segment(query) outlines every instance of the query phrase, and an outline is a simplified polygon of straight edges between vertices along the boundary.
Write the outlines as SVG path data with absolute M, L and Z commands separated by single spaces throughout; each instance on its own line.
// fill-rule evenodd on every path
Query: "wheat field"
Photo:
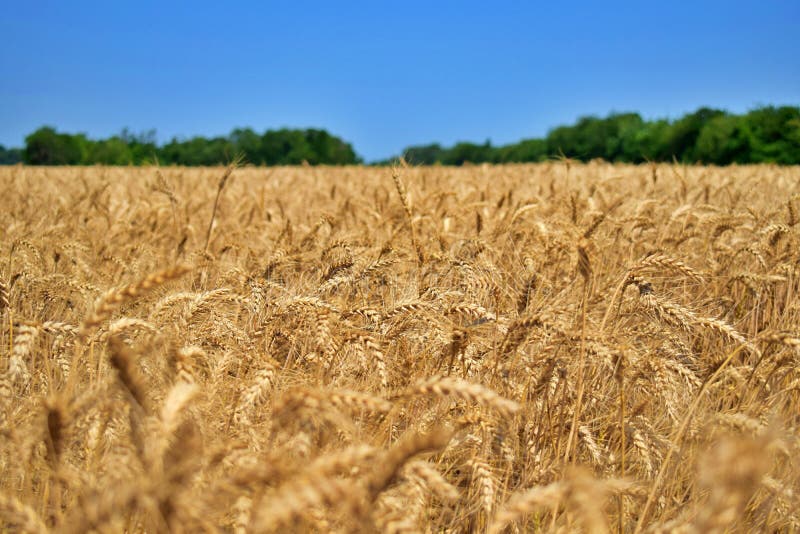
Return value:
M 764 166 L 719 168 L 670 165 L 633 166 L 559 161 L 536 165 L 444 167 L 144 168 L 2 168 L 0 178 L 0 532 L 728 532 L 798 532 L 800 528 L 800 300 L 798 294 L 800 168 Z

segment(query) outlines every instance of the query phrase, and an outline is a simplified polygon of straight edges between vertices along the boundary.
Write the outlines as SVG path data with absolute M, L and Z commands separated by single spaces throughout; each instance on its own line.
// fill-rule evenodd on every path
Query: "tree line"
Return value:
M 135 135 L 126 129 L 119 134 L 106 139 L 94 140 L 83 134 L 60 133 L 50 126 L 44 126 L 26 137 L 24 148 L 7 150 L 0 147 L 0 161 L 13 164 L 19 162 L 34 165 L 138 165 L 155 163 L 194 166 L 220 165 L 239 159 L 257 165 L 331 164 L 335 165 L 361 163 L 360 159 L 351 145 L 321 129 L 290 129 L 268 130 L 261 135 L 248 128 L 235 129 L 228 136 L 207 138 L 199 136 L 182 140 L 175 138 L 162 145 L 157 145 L 155 129 Z
M 476 163 L 536 162 L 555 157 L 564 157 L 584 161 L 603 159 L 607 161 L 638 163 L 649 161 L 673 161 L 724 165 L 754 163 L 800 164 L 800 107 L 783 106 L 779 107 L 768 106 L 755 109 L 745 114 L 738 115 L 712 108 L 701 108 L 676 120 L 644 120 L 638 113 L 613 113 L 604 118 L 589 116 L 580 118 L 574 125 L 557 127 L 549 132 L 545 138 L 528 139 L 508 145 L 494 146 L 488 141 L 482 144 L 460 142 L 449 148 L 436 144 L 407 147 L 401 156 L 411 164 L 461 165 L 467 162 Z
M 638 113 L 613 113 L 603 118 L 591 116 L 582 117 L 573 125 L 554 128 L 543 138 L 526 139 L 514 144 L 494 146 L 488 141 L 484 143 L 460 142 L 450 147 L 433 144 L 407 147 L 400 155 L 411 164 L 441 164 L 535 162 L 557 157 L 564 157 L 584 161 L 599 159 L 622 162 L 673 161 L 724 165 L 754 163 L 800 164 L 800 106 L 764 106 L 739 115 L 705 107 L 676 119 L 645 120 Z M 152 163 L 183 165 L 213 165 L 224 164 L 238 158 L 255 165 L 332 164 L 336 165 L 362 163 L 351 144 L 320 129 L 291 129 L 269 130 L 260 135 L 249 128 L 234 129 L 227 137 L 174 139 L 158 146 L 154 130 L 135 135 L 127 130 L 108 139 L 92 140 L 84 134 L 59 133 L 53 127 L 42 127 L 27 137 L 22 149 L 6 149 L 0 145 L 0 164 L 67 165 L 79 164 L 136 165 Z M 392 158 L 376 164 L 390 164 L 398 159 Z

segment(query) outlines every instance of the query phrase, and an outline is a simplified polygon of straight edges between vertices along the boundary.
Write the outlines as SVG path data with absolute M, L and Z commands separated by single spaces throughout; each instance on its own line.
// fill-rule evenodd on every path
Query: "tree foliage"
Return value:
M 800 164 L 800 107 L 770 107 L 757 108 L 743 115 L 731 114 L 718 109 L 702 108 L 675 120 L 644 120 L 638 113 L 615 113 L 603 118 L 589 116 L 580 118 L 574 125 L 554 128 L 544 139 L 527 139 L 514 144 L 492 147 L 488 142 L 481 145 L 461 141 L 450 148 L 436 144 L 408 147 L 402 155 L 409 163 L 459 165 L 466 162 L 477 163 L 534 162 L 562 156 L 583 161 L 594 159 L 636 163 L 648 161 L 677 161 L 691 163 L 719 164 L 772 162 L 782 164 Z
M 11 165 L 16 164 L 22 161 L 22 151 L 19 149 L 13 149 L 15 148 L 8 149 L 1 145 L 0 146 L 0 165 Z
M 16 151 L 0 148 L 0 163 L 15 163 L 22 160 L 26 163 L 36 165 L 74 165 L 78 164 L 135 165 L 157 162 L 167 164 L 194 166 L 226 164 L 240 156 L 247 162 L 259 165 L 322 164 L 351 164 L 361 162 L 351 145 L 323 130 L 317 129 L 295 130 L 288 129 L 272 130 L 259 134 L 250 129 L 235 129 L 229 136 L 208 138 L 198 136 L 187 139 L 174 138 L 160 146 L 156 143 L 155 131 L 151 130 L 140 134 L 134 134 L 125 129 L 120 134 L 107 139 L 93 140 L 82 134 L 59 133 L 53 127 L 45 126 L 26 137 L 24 149 Z
M 487 140 L 483 143 L 459 142 L 449 148 L 436 143 L 407 147 L 401 155 L 409 163 L 427 165 L 442 164 L 535 162 L 560 157 L 586 161 L 593 159 L 635 163 L 650 161 L 673 161 L 724 165 L 754 163 L 800 164 L 800 106 L 766 106 L 738 115 L 706 107 L 673 120 L 644 120 L 638 113 L 613 113 L 603 118 L 591 116 L 582 117 L 573 125 L 554 128 L 543 138 L 525 139 L 513 144 L 494 146 Z M 239 157 L 253 165 L 342 165 L 362 162 L 350 144 L 322 129 L 277 129 L 258 133 L 249 128 L 235 128 L 228 136 L 212 137 L 174 138 L 162 145 L 157 144 L 154 129 L 137 135 L 126 129 L 107 139 L 93 140 L 82 134 L 61 133 L 45 125 L 28 136 L 22 149 L 0 147 L 0 164 L 24 163 L 42 165 L 100 164 L 115 165 L 135 165 L 154 163 L 195 166 L 225 164 Z
M 83 134 L 74 135 L 59 133 L 52 127 L 47 126 L 39 129 L 25 138 L 26 146 L 23 153 L 24 162 L 31 164 L 52 165 L 74 165 L 84 163 L 88 155 L 88 141 Z

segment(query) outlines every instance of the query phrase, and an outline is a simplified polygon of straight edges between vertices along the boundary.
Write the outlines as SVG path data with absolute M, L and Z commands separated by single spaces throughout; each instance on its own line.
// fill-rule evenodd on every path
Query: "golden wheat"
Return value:
M 532 165 L 441 167 L 156 168 L 0 168 L 0 453 L 0 532 L 649 532 L 800 531 L 800 440 L 800 333 L 798 200 L 800 169 L 763 166 L 716 168 L 653 164 L 644 167 L 564 161 Z

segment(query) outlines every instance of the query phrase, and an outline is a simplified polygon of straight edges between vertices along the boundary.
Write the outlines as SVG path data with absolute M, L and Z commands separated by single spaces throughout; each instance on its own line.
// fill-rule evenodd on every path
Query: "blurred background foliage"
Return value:
M 800 108 L 787 106 L 781 107 L 768 106 L 756 109 L 741 115 L 731 114 L 721 110 L 702 108 L 673 121 L 663 120 L 645 121 L 638 113 L 616 113 L 603 118 L 589 116 L 580 118 L 574 125 L 558 127 L 550 131 L 544 139 L 527 139 L 514 144 L 494 147 L 488 143 L 478 144 L 461 142 L 448 149 L 437 144 L 408 147 L 402 155 L 409 163 L 424 164 L 460 164 L 466 161 L 477 163 L 534 162 L 560 156 L 585 161 L 596 159 L 619 162 L 640 163 L 648 161 L 673 161 L 724 165 L 735 163 L 761 163 L 800 164 Z
M 756 163 L 800 164 L 800 106 L 764 106 L 739 115 L 712 108 L 703 108 L 674 120 L 644 120 L 638 113 L 614 113 L 602 118 L 592 116 L 582 117 L 573 125 L 554 128 L 544 138 L 523 140 L 513 144 L 494 146 L 488 140 L 483 143 L 459 142 L 450 147 L 434 144 L 411 146 L 402 151 L 402 157 L 411 164 L 441 164 L 535 162 L 557 157 L 564 157 L 584 161 L 595 159 L 618 162 L 673 161 L 722 165 Z M 249 128 L 237 128 L 226 137 L 174 139 L 159 146 L 154 130 L 136 134 L 125 129 L 118 135 L 105 139 L 93 140 L 82 134 L 59 133 L 54 127 L 45 126 L 26 136 L 24 148 L 0 148 L 0 164 L 25 163 L 35 165 L 136 165 L 153 163 L 195 166 L 225 164 L 239 157 L 254 165 L 326 164 L 331 165 L 362 163 L 351 144 L 321 129 L 289 129 L 269 130 L 260 134 Z M 390 164 L 398 159 L 391 158 L 375 164 Z

